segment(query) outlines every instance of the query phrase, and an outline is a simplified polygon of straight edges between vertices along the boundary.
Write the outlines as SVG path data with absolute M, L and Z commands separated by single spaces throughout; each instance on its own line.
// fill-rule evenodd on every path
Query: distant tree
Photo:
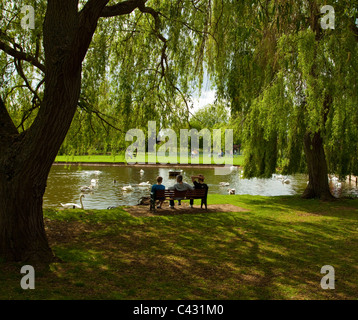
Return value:
M 199 130 L 206 128 L 223 128 L 227 125 L 230 118 L 229 109 L 223 104 L 217 103 L 215 104 L 210 104 L 203 107 L 197 110 L 193 115 L 190 121 L 190 126 Z

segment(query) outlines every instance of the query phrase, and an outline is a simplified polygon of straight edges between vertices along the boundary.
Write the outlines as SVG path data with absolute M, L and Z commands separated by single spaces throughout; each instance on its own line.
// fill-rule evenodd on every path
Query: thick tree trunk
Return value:
M 0 258 L 13 261 L 32 261 L 47 262 L 52 261 L 54 257 L 47 240 L 44 227 L 42 201 L 46 186 L 47 178 L 53 162 L 70 126 L 76 110 L 81 88 L 81 66 L 97 26 L 97 22 L 102 13 L 105 17 L 128 14 L 140 5 L 143 11 L 145 0 L 125 1 L 113 6 L 109 6 L 102 12 L 109 0 L 88 0 L 82 10 L 78 13 L 78 1 L 68 0 L 52 0 L 47 2 L 47 9 L 43 29 L 44 38 L 45 66 L 40 70 L 45 71 L 45 87 L 44 96 L 37 116 L 29 129 L 19 134 L 2 100 L 0 98 Z M 152 10 L 146 11 L 153 14 Z
M 69 128 L 75 112 L 80 90 L 81 77 L 80 68 L 73 74 L 68 74 L 61 72 L 48 81 L 48 85 L 45 91 L 45 96 L 38 117 L 32 127 L 27 132 L 9 137 L 5 139 L 0 139 L 0 149 L 5 152 L 0 153 L 0 257 L 8 261 L 35 261 L 45 263 L 51 261 L 54 257 L 48 243 L 44 227 L 42 207 L 47 178 L 53 162 Z
M 101 9 L 108 1 L 102 0 L 100 7 L 96 1 L 91 1 L 92 6 L 88 6 L 83 14 L 78 14 L 76 1 L 53 0 L 48 2 L 47 11 L 44 23 L 45 73 L 45 87 L 44 96 L 37 116 L 30 128 L 21 134 L 18 133 L 2 101 L 0 105 L 0 234 L 0 257 L 8 261 L 33 261 L 45 263 L 53 260 L 54 256 L 49 246 L 44 227 L 42 203 L 48 175 L 53 162 L 70 126 L 77 107 L 81 85 L 81 64 L 92 38 Z M 93 12 L 97 8 L 97 15 Z
M 42 198 L 46 181 L 41 185 L 36 185 L 30 181 L 25 181 L 17 179 L 17 181 L 5 181 L 3 175 L 0 180 L 0 256 L 7 261 L 26 261 L 46 263 L 52 261 L 54 256 L 49 246 L 44 227 L 42 207 Z
M 306 134 L 304 138 L 304 149 L 306 157 L 307 164 L 309 177 L 309 182 L 302 196 L 304 198 L 318 198 L 324 200 L 330 200 L 334 199 L 329 187 L 328 178 L 328 172 L 326 159 L 324 150 L 322 137 L 321 137 L 319 132 L 314 134 Z

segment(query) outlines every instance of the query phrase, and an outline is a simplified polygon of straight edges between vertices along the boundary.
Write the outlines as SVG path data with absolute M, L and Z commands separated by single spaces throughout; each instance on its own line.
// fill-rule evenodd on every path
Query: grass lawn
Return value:
M 56 157 L 55 162 L 62 162 L 73 163 L 71 162 L 80 163 L 126 163 L 125 156 L 124 154 L 119 154 L 117 155 L 60 155 Z M 242 166 L 244 162 L 244 155 L 238 155 L 233 157 L 233 165 L 238 166 Z M 199 163 L 201 164 L 203 163 L 202 156 L 199 156 Z M 176 157 L 173 161 L 177 161 L 179 163 L 180 158 Z M 189 165 L 191 163 L 191 159 L 189 156 L 188 161 Z M 212 158 L 211 164 L 216 164 Z M 146 161 L 148 164 L 148 156 L 146 156 Z M 161 163 L 158 159 L 156 163 Z
M 177 215 L 158 215 L 146 217 L 133 217 L 123 209 L 94 211 L 90 210 L 45 211 L 45 223 L 51 245 L 55 253 L 62 261 L 51 264 L 49 270 L 36 270 L 36 290 L 22 290 L 20 286 L 20 264 L 0 263 L 0 299 L 223 299 L 358 299 L 358 200 L 347 199 L 329 203 L 313 200 L 303 200 L 295 196 L 277 197 L 209 195 L 208 204 L 233 204 L 248 210 L 244 212 L 183 214 Z M 335 290 L 321 290 L 320 282 L 323 275 L 320 271 L 325 264 L 335 267 Z
M 120 154 L 118 155 L 58 155 L 55 160 L 55 162 L 74 162 L 89 163 L 93 162 L 94 163 L 122 163 L 126 162 L 124 154 Z

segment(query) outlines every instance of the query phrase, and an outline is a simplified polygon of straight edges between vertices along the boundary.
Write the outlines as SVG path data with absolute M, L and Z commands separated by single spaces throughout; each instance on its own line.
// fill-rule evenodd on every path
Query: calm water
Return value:
M 167 187 L 172 186 L 175 182 L 174 178 L 169 177 L 169 168 L 106 166 L 71 166 L 53 165 L 48 179 L 46 192 L 44 198 L 44 208 L 61 208 L 60 203 L 75 203 L 80 204 L 79 198 L 81 193 L 80 188 L 83 186 L 89 186 L 92 179 L 98 179 L 98 184 L 91 193 L 86 193 L 83 202 L 85 209 L 104 209 L 110 206 L 129 205 L 135 205 L 142 196 L 147 196 L 150 194 L 149 187 L 142 187 L 138 186 L 139 183 L 149 181 L 150 185 L 154 183 L 158 175 L 163 176 L 163 184 Z M 190 168 L 182 167 L 185 182 L 191 183 L 191 176 L 201 174 L 205 175 L 205 181 L 209 187 L 209 193 L 224 194 L 228 194 L 227 188 L 234 188 L 237 194 L 244 194 L 270 196 L 287 195 L 299 194 L 303 192 L 307 183 L 307 175 L 301 175 L 289 176 L 290 184 L 284 184 L 279 180 L 275 178 L 267 179 L 242 179 L 240 170 L 233 170 L 229 175 L 223 176 L 214 175 L 214 169 L 210 168 Z M 337 195 L 351 195 L 358 196 L 358 191 L 355 184 L 342 183 L 342 190 L 338 189 L 332 182 L 332 191 Z M 124 192 L 121 187 L 129 185 L 133 187 L 133 192 Z M 224 187 L 220 186 L 220 182 L 227 182 L 231 185 Z M 140 174 L 140 169 L 144 170 L 144 174 Z

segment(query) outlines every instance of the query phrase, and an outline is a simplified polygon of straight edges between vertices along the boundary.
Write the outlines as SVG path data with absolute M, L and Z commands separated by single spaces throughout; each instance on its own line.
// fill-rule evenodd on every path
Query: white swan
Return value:
M 134 188 L 130 185 L 128 186 L 126 186 L 122 187 L 122 190 L 125 191 L 132 191 L 133 189 Z
M 63 204 L 61 202 L 61 206 L 65 208 L 66 209 L 84 209 L 83 202 L 82 203 L 82 198 L 85 197 L 82 193 L 80 196 L 80 200 L 81 206 L 77 204 L 73 203 L 69 203 Z
M 80 189 L 81 192 L 89 192 L 93 191 L 94 186 L 92 184 L 89 186 L 82 186 Z
M 93 187 L 97 186 L 98 180 L 99 179 L 92 179 L 91 182 L 91 186 Z
M 231 195 L 234 195 L 235 193 L 235 189 L 228 189 L 228 193 Z
M 219 185 L 222 186 L 228 186 L 231 185 L 227 182 L 220 182 Z
M 144 187 L 151 186 L 150 182 L 148 180 L 147 182 L 143 182 L 139 183 L 140 184 L 138 185 L 143 187 L 144 185 Z

